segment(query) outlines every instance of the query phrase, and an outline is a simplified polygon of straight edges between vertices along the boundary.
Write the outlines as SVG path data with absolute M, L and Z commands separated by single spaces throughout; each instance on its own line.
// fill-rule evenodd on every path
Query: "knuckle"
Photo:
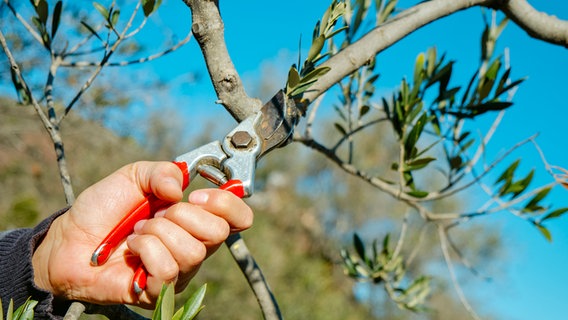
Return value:
M 197 265 L 204 261 L 207 255 L 207 250 L 205 246 L 202 242 L 196 241 L 193 246 L 188 246 L 187 254 L 185 255 L 187 260 L 187 263 L 193 266 L 193 265 Z
M 160 278 L 161 278 L 167 282 L 172 282 L 176 280 L 178 276 L 179 272 L 179 266 L 175 263 L 168 263 L 162 265 L 162 270 L 160 270 Z

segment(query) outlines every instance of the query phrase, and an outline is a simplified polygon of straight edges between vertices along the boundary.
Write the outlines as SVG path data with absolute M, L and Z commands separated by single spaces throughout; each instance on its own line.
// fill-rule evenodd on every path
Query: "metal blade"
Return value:
M 294 104 L 293 100 L 287 98 L 286 94 L 281 89 L 276 95 L 269 100 L 260 110 L 261 116 L 260 120 L 255 125 L 255 130 L 261 138 L 262 147 L 258 159 L 275 148 L 283 146 L 291 142 L 292 134 L 300 116 L 299 112 Z

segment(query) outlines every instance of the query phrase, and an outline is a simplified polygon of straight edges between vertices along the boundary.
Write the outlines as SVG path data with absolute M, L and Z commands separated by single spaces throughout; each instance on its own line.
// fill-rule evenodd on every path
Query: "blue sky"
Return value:
M 520 320 L 531 319 L 564 319 L 565 309 L 563 295 L 564 288 L 568 283 L 568 215 L 549 224 L 554 240 L 550 244 L 529 224 L 504 212 L 484 222 L 501 226 L 508 261 L 490 283 L 480 283 L 471 297 L 477 309 L 496 312 L 503 319 Z M 568 144 L 563 136 L 568 118 L 568 103 L 565 98 L 568 69 L 568 51 L 531 38 L 511 22 L 500 39 L 498 51 L 509 47 L 513 78 L 528 76 L 514 97 L 515 106 L 506 114 L 496 135 L 488 147 L 488 152 L 495 155 L 531 135 L 539 133 L 537 141 L 551 164 L 568 168 Z M 303 51 L 308 47 L 313 25 L 328 5 L 328 1 L 268 1 L 255 0 L 251 1 L 221 1 L 228 46 L 235 65 L 245 80 L 260 78 L 262 65 L 282 63 L 283 56 L 292 58 L 281 66 L 283 76 L 291 63 L 296 61 L 299 35 L 303 36 Z M 394 87 L 403 76 L 412 76 L 410 67 L 417 54 L 435 44 L 439 52 L 446 52 L 449 59 L 457 60 L 456 72 L 470 75 L 479 57 L 479 37 L 483 27 L 480 9 L 474 8 L 436 22 L 413 34 L 380 55 L 378 59 L 381 76 L 380 84 Z M 202 59 L 194 41 L 184 49 L 156 62 L 153 68 L 164 79 L 171 79 L 192 71 L 202 71 Z M 189 26 L 178 18 L 189 12 L 180 1 L 165 0 L 159 16 L 163 24 L 171 26 L 181 35 Z M 511 158 L 521 157 L 521 169 L 527 171 L 534 167 L 538 170 L 535 184 L 545 184 L 550 178 L 544 171 L 541 161 L 533 146 L 525 146 Z M 216 99 L 207 79 L 192 86 L 184 101 L 191 105 L 211 104 Z M 568 20 L 568 3 L 564 0 L 534 0 L 531 5 Z M 557 189 L 549 200 L 559 206 L 567 206 L 567 190 Z M 400 1 L 400 7 L 408 6 L 418 1 Z M 480 121 L 479 126 L 487 125 Z

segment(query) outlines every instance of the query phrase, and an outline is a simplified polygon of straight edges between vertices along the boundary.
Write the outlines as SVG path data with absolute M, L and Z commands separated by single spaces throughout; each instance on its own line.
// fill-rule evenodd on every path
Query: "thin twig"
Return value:
M 59 117 L 58 123 L 61 123 L 71 110 L 75 104 L 91 85 L 96 78 L 100 73 L 112 55 L 118 47 L 124 38 L 124 36 L 131 27 L 137 12 L 141 6 L 141 2 L 137 2 L 137 4 L 132 13 L 123 31 L 111 48 L 105 54 L 101 62 L 86 81 L 74 97 L 66 107 L 63 114 Z
M 191 31 L 186 37 L 177 43 L 173 46 L 161 52 L 138 59 L 118 62 L 107 62 L 104 67 L 118 67 L 148 62 L 156 59 L 166 55 L 175 51 L 188 42 L 191 38 Z M 102 61 L 97 62 L 91 61 L 80 61 L 78 62 L 62 62 L 61 65 L 63 67 L 103 67 L 102 62 Z
M 440 240 L 440 247 L 441 249 L 454 287 L 462 304 L 466 309 L 472 317 L 474 319 L 479 320 L 481 319 L 477 314 L 468 301 L 458 281 L 450 255 L 448 247 L 447 234 L 442 225 L 438 225 L 438 232 Z
M 39 42 L 42 46 L 44 45 L 43 40 L 40 34 L 29 24 L 27 22 L 15 9 L 12 5 L 9 0 L 4 0 L 8 7 L 12 13 L 32 36 L 35 40 Z

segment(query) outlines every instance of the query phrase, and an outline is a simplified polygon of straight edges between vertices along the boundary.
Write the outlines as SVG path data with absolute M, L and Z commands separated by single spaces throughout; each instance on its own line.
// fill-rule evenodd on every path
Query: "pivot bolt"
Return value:
M 234 147 L 239 149 L 248 148 L 251 144 L 253 139 L 252 138 L 248 132 L 244 131 L 236 131 L 231 138 L 231 142 Z

